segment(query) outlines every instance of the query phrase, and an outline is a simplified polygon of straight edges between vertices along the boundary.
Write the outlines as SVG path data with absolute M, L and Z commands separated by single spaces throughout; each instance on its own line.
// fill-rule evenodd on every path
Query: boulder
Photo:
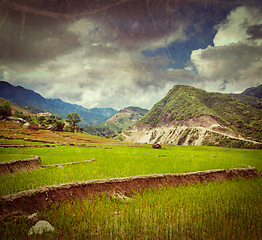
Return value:
M 152 143 L 152 148 L 157 149 L 161 149 L 161 145 L 156 143 L 154 143 L 153 145 Z
M 48 222 L 43 220 L 38 221 L 33 227 L 31 227 L 28 233 L 29 236 L 33 234 L 43 234 L 45 232 L 52 232 L 54 231 L 54 227 Z

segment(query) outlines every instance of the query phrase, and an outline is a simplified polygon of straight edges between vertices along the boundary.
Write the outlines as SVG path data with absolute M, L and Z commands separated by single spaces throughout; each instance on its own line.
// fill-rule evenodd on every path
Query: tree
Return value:
M 78 114 L 79 113 L 74 113 L 76 112 L 69 114 L 66 116 L 66 122 L 68 122 L 73 128 L 75 131 L 76 124 L 81 121 L 81 119 Z
M 11 102 L 8 101 L 4 102 L 4 104 L 0 106 L 0 116 L 5 117 L 7 117 L 12 115 L 12 109 L 10 105 L 10 103 Z
M 65 125 L 64 121 L 60 120 L 57 120 L 54 125 L 54 130 L 57 131 L 63 131 L 64 125 Z

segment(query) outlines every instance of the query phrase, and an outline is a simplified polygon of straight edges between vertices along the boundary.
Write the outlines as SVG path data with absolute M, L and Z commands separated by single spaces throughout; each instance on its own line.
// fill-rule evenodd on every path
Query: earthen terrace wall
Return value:
M 41 158 L 39 156 L 35 156 L 32 158 L 17 160 L 12 160 L 0 163 L 0 176 L 2 175 L 15 173 L 17 172 L 26 171 L 34 169 L 39 168 L 42 164 Z
M 173 186 L 193 184 L 200 182 L 221 181 L 231 180 L 237 178 L 249 178 L 260 177 L 261 175 L 256 168 L 236 168 L 226 170 L 222 169 L 185 173 L 159 174 L 137 176 L 121 178 L 105 179 L 90 180 L 57 185 L 52 185 L 38 188 L 9 195 L 2 196 L 0 199 L 0 212 L 3 214 L 7 214 L 13 211 L 22 211 L 32 213 L 36 210 L 52 204 L 56 202 L 58 203 L 64 200 L 71 200 L 78 199 L 82 200 L 96 196 L 101 196 L 103 193 L 111 195 L 117 192 L 130 197 L 135 191 L 141 191 L 146 188 Z

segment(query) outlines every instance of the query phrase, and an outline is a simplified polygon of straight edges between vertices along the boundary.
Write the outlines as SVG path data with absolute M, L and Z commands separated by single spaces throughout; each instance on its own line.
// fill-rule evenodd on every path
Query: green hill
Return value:
M 105 126 L 114 131 L 117 132 L 121 131 L 121 130 L 137 123 L 148 111 L 147 109 L 143 109 L 139 107 L 135 107 L 129 106 L 129 107 L 119 110 L 116 114 L 99 126 L 101 127 Z
M 259 98 L 262 98 L 262 84 L 256 87 L 252 87 L 247 89 L 243 92 L 241 93 L 244 95 L 251 96 Z
M 187 119 L 204 115 L 209 115 L 215 118 L 219 124 L 223 125 L 244 136 L 251 137 L 256 140 L 260 141 L 262 133 L 262 111 L 251 106 L 245 102 L 226 94 L 218 93 L 209 93 L 203 90 L 189 86 L 179 85 L 175 85 L 164 98 L 154 105 L 152 109 L 139 121 L 139 124 L 145 124 L 150 125 L 153 127 L 160 126 L 164 122 L 171 121 L 182 121 Z

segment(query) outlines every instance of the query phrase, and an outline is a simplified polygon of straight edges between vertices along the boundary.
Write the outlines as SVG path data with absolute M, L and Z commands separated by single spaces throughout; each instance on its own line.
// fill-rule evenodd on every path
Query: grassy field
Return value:
M 177 173 L 199 171 L 214 169 L 243 168 L 249 166 L 255 167 L 262 173 L 262 155 L 260 150 L 236 149 L 231 149 L 214 147 L 166 146 L 162 149 L 152 149 L 150 144 L 137 146 L 105 146 L 99 145 L 86 147 L 66 146 L 47 148 L 21 148 L 17 149 L 11 148 L 0 148 L 0 161 L 30 158 L 36 155 L 41 157 L 43 165 L 81 161 L 95 158 L 96 161 L 74 165 L 65 166 L 61 168 L 54 167 L 37 169 L 33 171 L 19 173 L 0 177 L 1 184 L 0 191 L 0 195 L 4 195 L 13 193 L 42 186 L 94 179 L 112 178 L 161 173 Z

